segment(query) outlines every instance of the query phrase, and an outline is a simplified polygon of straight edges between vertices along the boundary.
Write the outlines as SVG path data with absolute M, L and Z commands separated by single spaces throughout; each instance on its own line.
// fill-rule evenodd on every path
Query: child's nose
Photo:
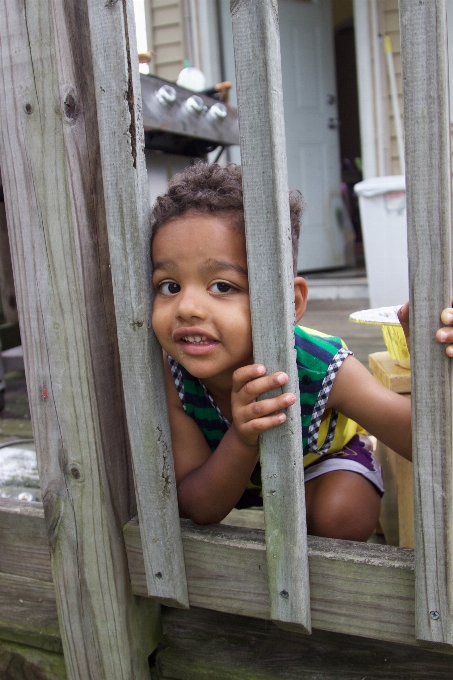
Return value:
M 202 302 L 201 296 L 197 291 L 187 288 L 182 290 L 178 296 L 178 316 L 185 319 L 196 317 L 199 318 L 204 318 L 205 314 L 204 306 Z

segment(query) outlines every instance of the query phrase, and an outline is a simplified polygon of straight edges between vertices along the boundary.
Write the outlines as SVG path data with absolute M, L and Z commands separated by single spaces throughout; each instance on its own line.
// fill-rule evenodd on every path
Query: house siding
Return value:
M 183 0 L 148 0 L 147 17 L 149 22 L 148 29 L 148 38 L 150 47 L 156 54 L 150 65 L 150 72 L 162 78 L 175 82 L 179 73 L 184 67 L 184 61 L 187 57 L 186 52 L 186 44 L 184 28 L 184 11 Z
M 402 90 L 401 57 L 401 49 L 399 23 L 399 17 L 398 0 L 380 0 L 379 5 L 379 17 L 382 36 L 387 35 L 391 38 L 396 81 L 400 111 L 403 112 Z M 382 50 L 383 57 L 382 68 L 382 72 L 385 76 L 383 85 L 384 93 L 384 113 L 386 121 L 387 135 L 386 146 L 386 165 L 388 174 L 401 174 L 401 169 L 398 151 L 397 140 L 387 70 L 383 48 Z
M 402 88 L 401 45 L 400 39 L 399 18 L 398 0 L 380 0 L 379 5 L 379 17 L 381 34 L 390 36 L 392 43 L 395 73 L 400 109 L 401 113 L 403 111 Z M 396 135 L 385 61 L 382 61 L 385 75 L 385 100 L 384 107 L 387 126 L 387 134 L 386 147 L 388 151 L 386 161 L 388 170 L 388 174 L 400 174 L 400 168 L 397 145 Z M 451 133 L 452 155 L 453 153 L 453 124 L 451 127 Z

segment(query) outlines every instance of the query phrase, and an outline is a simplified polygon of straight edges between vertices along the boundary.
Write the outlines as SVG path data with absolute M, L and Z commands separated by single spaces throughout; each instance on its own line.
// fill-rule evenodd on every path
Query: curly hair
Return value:
M 212 214 L 228 218 L 232 226 L 244 233 L 245 228 L 242 183 L 242 171 L 240 166 L 230 163 L 225 167 L 204 162 L 197 162 L 171 178 L 166 193 L 158 197 L 152 209 L 151 216 L 151 225 L 152 229 L 151 244 L 157 231 L 166 223 L 189 212 Z M 298 245 L 300 230 L 300 220 L 305 206 L 300 191 L 290 191 L 289 198 L 294 276 L 297 274 L 297 265 Z

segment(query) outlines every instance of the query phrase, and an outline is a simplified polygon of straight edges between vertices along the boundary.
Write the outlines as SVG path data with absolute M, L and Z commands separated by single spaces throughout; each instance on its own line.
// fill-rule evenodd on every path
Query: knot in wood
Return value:
M 283 589 L 280 593 L 280 596 L 284 599 L 289 599 L 289 595 L 288 591 L 284 590 Z
M 80 468 L 77 464 L 71 464 L 69 467 L 69 472 L 74 479 L 78 481 L 82 481 L 83 480 L 83 476 L 82 472 Z
M 27 103 L 26 105 L 25 103 L 24 109 L 27 115 L 31 115 L 32 114 L 34 110 L 33 106 L 29 103 Z
M 65 118 L 70 122 L 75 122 L 78 116 L 78 108 L 77 101 L 75 95 L 73 91 L 69 91 L 65 96 L 63 102 L 63 107 Z

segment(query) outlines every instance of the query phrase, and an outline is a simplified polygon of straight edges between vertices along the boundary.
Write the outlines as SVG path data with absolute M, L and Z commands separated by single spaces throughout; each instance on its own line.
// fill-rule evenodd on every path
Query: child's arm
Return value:
M 352 356 L 348 356 L 340 368 L 333 384 L 327 404 L 327 408 L 333 408 L 358 423 L 385 444 L 408 460 L 412 460 L 411 419 L 411 403 L 409 399 L 387 389 L 376 380 L 361 363 Z
M 278 425 L 287 418 L 284 414 L 275 412 L 295 402 L 294 394 L 286 394 L 256 402 L 256 398 L 265 392 L 286 383 L 288 378 L 282 373 L 264 376 L 265 368 L 254 364 L 238 369 L 233 376 L 232 408 L 233 414 L 233 423 L 216 450 L 212 453 L 199 427 L 184 411 L 168 367 L 165 360 L 166 386 L 180 515 L 199 523 L 209 523 L 221 521 L 237 503 L 244 491 L 259 457 L 259 433 Z

